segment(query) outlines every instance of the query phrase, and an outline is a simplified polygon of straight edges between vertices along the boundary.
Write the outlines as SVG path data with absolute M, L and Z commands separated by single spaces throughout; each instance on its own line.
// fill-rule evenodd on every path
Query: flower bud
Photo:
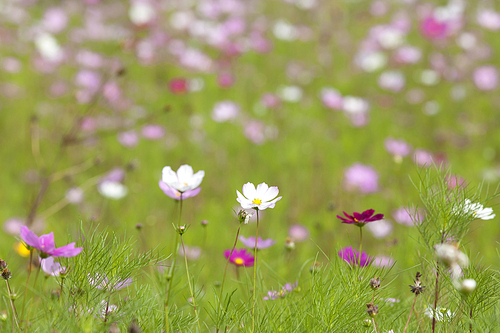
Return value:
M 292 238 L 288 237 L 287 237 L 285 241 L 285 249 L 289 251 L 291 251 L 295 249 L 295 244 Z
M 379 277 L 375 278 L 377 279 L 373 278 L 370 281 L 370 285 L 373 290 L 375 290 L 379 288 L 380 286 L 380 279 Z
M 460 287 L 460 291 L 464 294 L 468 295 L 474 291 L 477 285 L 477 282 L 473 279 L 464 279 L 461 283 Z
M 11 278 L 12 274 L 9 269 L 5 268 L 4 268 L 1 273 L 2 278 L 5 280 L 7 280 Z
M 7 266 L 6 262 L 4 260 L 0 259 L 0 270 L 2 270 L 6 268 Z
M 208 224 L 209 223 L 208 220 L 203 220 L 199 223 L 204 227 L 206 227 Z
M 6 321 L 8 317 L 7 312 L 6 310 L 2 311 L 0 313 L 0 320 L 2 321 Z
M 249 221 L 252 216 L 253 215 L 249 213 L 244 210 L 240 210 L 238 213 L 238 219 L 240 222 L 241 223 L 248 224 Z
M 370 319 L 365 319 L 363 322 L 363 326 L 366 327 L 371 327 L 372 325 L 372 320 Z
M 368 303 L 366 304 L 368 309 L 366 311 L 371 318 L 375 317 L 378 313 L 378 306 L 373 304 L 374 303 Z

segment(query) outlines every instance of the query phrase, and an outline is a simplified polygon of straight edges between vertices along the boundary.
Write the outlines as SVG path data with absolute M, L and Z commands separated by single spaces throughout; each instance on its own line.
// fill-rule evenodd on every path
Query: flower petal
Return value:
M 162 179 L 164 183 L 171 187 L 174 185 L 178 184 L 179 180 L 176 173 L 172 170 L 170 166 L 167 166 L 163 168 L 162 173 Z
M 190 189 L 194 189 L 198 187 L 201 183 L 204 177 L 205 173 L 202 169 L 201 171 L 199 171 L 191 177 L 190 181 L 188 182 Z
M 73 257 L 81 253 L 81 252 L 83 248 L 79 247 L 80 248 L 75 248 L 75 244 L 74 242 L 59 248 L 54 249 L 54 250 L 49 253 L 48 254 L 55 257 Z
M 193 176 L 193 168 L 189 165 L 181 165 L 177 171 L 177 176 L 180 183 L 185 183 L 189 184 L 190 183 Z
M 256 198 L 256 194 L 257 194 L 255 186 L 253 183 L 247 182 L 249 183 L 244 184 L 242 190 L 243 194 L 246 198 L 250 199 L 250 201 Z
M 164 194 L 173 199 L 180 200 L 180 192 L 179 192 L 173 188 L 167 185 L 163 180 L 159 180 L 159 186 L 161 190 L 162 190 Z
M 55 248 L 54 235 L 52 231 L 51 233 L 43 235 L 39 237 L 39 242 L 40 246 L 38 249 L 43 252 L 48 253 L 50 253 Z
M 30 246 L 38 249 L 40 247 L 39 240 L 38 236 L 34 233 L 28 229 L 29 228 L 25 226 L 21 226 L 21 230 L 20 234 L 22 239 L 26 244 Z
M 265 195 L 269 188 L 269 186 L 265 183 L 260 183 L 262 184 L 258 184 L 256 190 L 256 197 L 264 201 L 268 201 L 266 200 L 264 200 Z
M 274 186 L 270 187 L 268 189 L 261 198 L 264 201 L 269 201 L 277 197 L 279 193 L 279 191 L 278 187 Z

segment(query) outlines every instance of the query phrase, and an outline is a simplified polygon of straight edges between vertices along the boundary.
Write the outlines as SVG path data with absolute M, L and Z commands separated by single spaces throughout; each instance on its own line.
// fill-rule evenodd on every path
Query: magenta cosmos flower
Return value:
M 234 249 L 233 253 L 231 255 L 231 249 L 230 251 L 229 249 L 224 251 L 224 257 L 229 258 L 230 262 L 237 266 L 241 266 L 250 267 L 254 265 L 254 261 L 255 259 L 249 251 L 248 253 L 246 249 Z
M 257 250 L 259 250 L 267 248 L 275 244 L 276 242 L 275 240 L 271 239 L 267 239 L 263 240 L 260 236 L 257 239 Z M 246 237 L 239 235 L 239 240 L 247 247 L 252 248 L 250 249 L 255 249 L 255 237 L 249 236 L 251 237 L 245 238 Z
M 343 212 L 346 217 L 346 218 L 337 215 L 338 218 L 342 220 L 342 223 L 353 224 L 354 224 L 360 227 L 363 227 L 366 223 L 376 221 L 383 219 L 384 215 L 383 214 L 379 214 L 373 215 L 375 211 L 376 210 L 370 209 L 360 213 L 354 212 L 352 216 L 348 214 L 345 212 Z
M 362 252 L 360 256 L 356 250 L 355 250 L 350 246 L 339 251 L 338 254 L 343 260 L 352 265 L 358 265 L 362 267 L 367 266 L 369 265 L 372 259 L 372 258 L 368 256 L 365 252 Z
M 242 209 L 251 209 L 264 210 L 268 208 L 274 208 L 276 202 L 282 198 L 281 196 L 277 197 L 279 193 L 278 187 L 274 186 L 270 187 L 265 183 L 258 184 L 257 189 L 253 183 L 247 183 L 243 185 L 242 190 L 243 194 L 237 190 L 237 200 L 241 205 Z
M 81 252 L 83 248 L 75 248 L 75 244 L 74 242 L 59 248 L 55 247 L 53 232 L 43 235 L 39 237 L 25 226 L 22 226 L 20 234 L 22 239 L 27 245 L 32 247 L 40 251 L 40 258 L 46 258 L 50 256 L 55 257 L 73 257 L 77 255 Z

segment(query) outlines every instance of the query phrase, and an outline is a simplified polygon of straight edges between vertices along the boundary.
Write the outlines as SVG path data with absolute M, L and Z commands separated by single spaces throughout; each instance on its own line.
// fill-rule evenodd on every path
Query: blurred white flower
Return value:
M 275 37 L 281 40 L 288 41 L 292 41 L 297 39 L 298 35 L 298 31 L 296 27 L 287 22 L 283 20 L 278 20 L 275 24 L 273 28 L 273 33 Z
M 301 88 L 297 86 L 284 86 L 279 89 L 279 94 L 282 99 L 289 102 L 297 102 L 301 100 L 303 94 Z
M 454 244 L 448 244 L 444 243 L 442 244 L 438 244 L 434 246 L 434 248 L 437 258 L 449 267 L 454 268 L 455 265 L 463 266 L 467 266 L 469 262 L 467 255 L 460 251 L 460 249 Z
M 366 228 L 372 233 L 374 237 L 379 239 L 387 236 L 391 234 L 393 230 L 393 226 L 391 222 L 387 220 L 383 219 L 381 220 L 370 223 L 369 223 L 364 227 Z
M 35 45 L 42 57 L 49 61 L 56 62 L 60 61 L 63 57 L 63 53 L 62 49 L 57 41 L 51 34 L 47 33 L 41 33 L 35 40 Z
M 146 25 L 151 22 L 155 19 L 156 15 L 155 9 L 149 3 L 145 2 L 137 2 L 132 4 L 128 13 L 130 19 L 132 23 L 138 26 Z
M 360 52 L 356 57 L 355 62 L 360 68 L 366 72 L 374 72 L 384 67 L 387 63 L 387 57 L 384 53 L 380 52 Z
M 424 314 L 431 319 L 435 318 L 438 321 L 449 321 L 452 319 L 455 314 L 451 312 L 451 310 L 441 307 L 437 307 L 436 311 L 435 312 L 433 306 L 428 306 L 425 311 Z
M 128 194 L 128 190 L 126 186 L 118 182 L 112 181 L 104 181 L 98 185 L 98 190 L 100 194 L 107 198 L 118 200 L 123 198 L 124 197 Z
M 477 285 L 477 282 L 473 279 L 464 279 L 460 284 L 458 290 L 465 294 L 469 294 L 473 292 L 475 289 Z
M 494 218 L 496 216 L 493 212 L 493 208 L 486 207 L 486 208 L 482 205 L 478 203 L 472 203 L 470 199 L 465 199 L 465 201 L 463 207 L 463 211 L 467 214 L 472 214 L 475 219 L 489 220 Z

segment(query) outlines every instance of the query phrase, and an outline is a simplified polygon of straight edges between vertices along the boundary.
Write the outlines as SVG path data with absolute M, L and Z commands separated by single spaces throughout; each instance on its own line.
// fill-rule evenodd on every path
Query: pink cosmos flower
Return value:
M 56 277 L 60 275 L 60 273 L 65 271 L 67 269 L 59 264 L 61 263 L 55 262 L 53 257 L 48 257 L 45 259 L 41 259 L 40 262 L 41 267 L 44 272 L 49 275 L 54 276 Z
M 355 163 L 355 164 L 347 168 L 344 173 L 344 186 L 348 191 L 352 191 L 359 190 L 361 193 L 366 194 L 377 192 L 379 190 L 378 181 L 379 177 L 378 173 L 372 166 L 366 165 L 359 163 Z
M 305 226 L 298 224 L 294 224 L 289 228 L 288 232 L 289 238 L 290 236 L 293 240 L 294 241 L 299 242 L 306 241 L 309 237 L 309 231 Z
M 224 251 L 224 257 L 229 258 L 230 262 L 237 266 L 241 266 L 250 267 L 254 265 L 255 258 L 252 255 L 252 254 L 245 249 L 235 249 L 231 255 L 231 249 L 230 251 L 229 249 Z
M 272 239 L 268 239 L 264 240 L 260 237 L 258 237 L 257 240 L 257 250 L 265 249 L 266 248 L 270 247 L 276 243 L 276 241 Z M 252 248 L 250 249 L 255 249 L 255 237 L 249 236 L 251 237 L 246 238 L 240 234 L 239 239 L 246 247 Z
M 242 209 L 251 209 L 264 210 L 268 208 L 274 208 L 276 202 L 282 198 L 281 196 L 277 197 L 279 193 L 278 187 L 274 186 L 270 187 L 265 183 L 262 183 L 257 186 L 257 189 L 253 183 L 247 183 L 243 185 L 242 191 L 243 193 L 242 195 L 237 189 L 237 200 L 241 205 Z
M 424 219 L 424 213 L 423 211 L 419 209 L 415 210 L 410 210 L 410 208 L 408 207 L 399 207 L 398 209 L 392 212 L 392 215 L 395 221 L 400 224 L 408 226 L 414 226 L 416 222 L 417 223 L 421 223 Z
M 181 192 L 167 185 L 161 180 L 159 180 L 159 185 L 160 189 L 164 192 L 164 194 L 175 200 L 180 200 L 181 198 Z M 201 187 L 197 187 L 199 188 L 188 190 L 182 193 L 182 198 L 183 200 L 198 195 L 201 190 Z
M 479 90 L 485 91 L 489 91 L 493 90 L 497 88 L 499 84 L 499 76 L 498 71 L 496 67 L 489 65 L 479 67 L 474 71 L 473 75 L 473 79 L 474 83 Z
M 412 147 L 406 142 L 404 140 L 400 139 L 387 138 L 384 142 L 384 144 L 386 151 L 393 155 L 396 161 L 401 161 L 403 157 L 405 157 L 409 155 L 411 151 Z
M 295 282 L 293 285 L 289 283 L 286 283 L 279 292 L 272 290 L 267 292 L 268 296 L 263 297 L 263 300 L 275 300 L 279 298 L 283 298 L 288 294 L 292 292 L 297 286 L 299 282 Z
M 31 231 L 26 226 L 22 226 L 20 234 L 22 239 L 27 245 L 32 247 L 40 252 L 40 258 L 46 258 L 50 256 L 57 257 L 73 257 L 79 254 L 84 248 L 75 248 L 75 244 L 74 242 L 59 248 L 55 247 L 53 232 L 43 235 L 39 237 Z
M 385 267 L 389 267 L 393 266 L 395 262 L 391 257 L 381 255 L 383 256 L 375 256 L 372 260 L 372 265 L 379 268 Z
M 168 85 L 169 89 L 173 94 L 178 95 L 184 94 L 188 92 L 188 83 L 186 79 L 184 78 L 174 78 L 172 79 L 171 79 Z
M 156 124 L 147 124 L 142 127 L 141 131 L 142 135 L 145 139 L 152 140 L 158 140 L 164 137 L 165 135 L 165 129 L 163 126 Z
M 353 266 L 358 265 L 362 267 L 367 266 L 369 265 L 373 258 L 368 256 L 366 252 L 362 252 L 360 256 L 356 250 L 355 250 L 350 246 L 347 247 L 343 249 L 341 249 L 338 253 L 339 257 L 340 257 L 345 261 Z
M 437 40 L 446 38 L 448 33 L 449 29 L 447 22 L 443 21 L 438 21 L 432 14 L 422 21 L 420 28 L 422 35 L 427 38 Z
M 431 152 L 420 148 L 415 150 L 413 154 L 413 160 L 418 166 L 423 167 L 429 167 L 433 164 L 434 160 L 433 155 Z

